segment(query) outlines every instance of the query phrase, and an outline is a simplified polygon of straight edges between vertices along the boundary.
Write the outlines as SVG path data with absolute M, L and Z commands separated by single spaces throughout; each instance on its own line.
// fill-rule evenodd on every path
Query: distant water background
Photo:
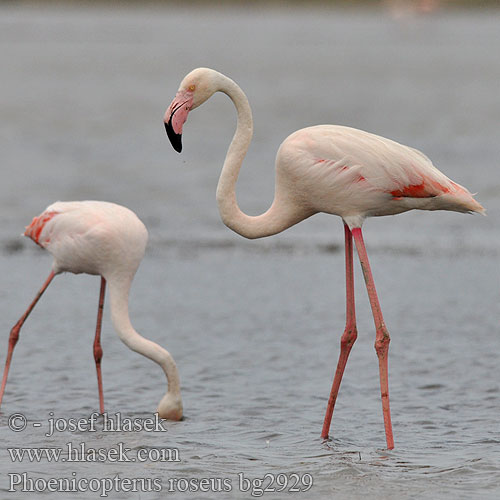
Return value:
M 19 235 L 34 216 L 55 200 L 99 199 L 117 202 L 135 210 L 150 230 L 149 248 L 131 289 L 131 318 L 139 332 L 170 350 L 179 365 L 185 409 L 184 421 L 164 424 L 168 432 L 116 432 L 60 431 L 47 438 L 49 418 L 87 418 L 98 406 L 92 348 L 99 284 L 97 277 L 62 275 L 55 280 L 21 332 L 0 416 L 0 498 L 100 498 L 100 493 L 9 492 L 9 472 L 47 482 L 52 478 L 96 479 L 146 478 L 159 480 L 162 492 L 109 492 L 108 498 L 252 498 L 238 474 L 253 481 L 255 498 L 259 478 L 313 479 L 309 492 L 264 492 L 263 498 L 495 499 L 500 497 L 500 28 L 500 10 L 440 10 L 428 16 L 393 15 L 384 9 L 254 7 L 92 6 L 4 3 L 0 6 L 0 142 L 1 146 L 0 221 L 0 364 L 4 358 L 9 331 L 49 272 L 51 258 Z M 315 123 L 338 123 L 374 132 L 423 150 L 446 175 L 469 188 L 488 211 L 487 217 L 448 213 L 415 212 L 366 221 L 364 232 L 384 315 L 392 337 L 389 364 L 395 450 L 386 452 L 371 315 L 358 263 L 355 268 L 359 338 L 351 354 L 334 415 L 330 442 L 323 443 L 319 436 L 345 321 L 343 229 L 340 219 L 320 214 L 277 236 L 259 241 L 245 241 L 221 224 L 214 197 L 217 179 L 236 122 L 232 102 L 220 93 L 191 115 L 184 129 L 184 152 L 178 156 L 167 141 L 161 118 L 185 73 L 198 66 L 214 67 L 236 80 L 247 94 L 254 112 L 255 136 L 238 182 L 238 202 L 251 215 L 266 211 L 274 192 L 274 158 L 279 144 L 290 132 Z M 116 337 L 106 310 L 103 332 L 103 370 L 106 410 L 125 418 L 150 419 L 165 389 L 164 375 L 154 363 L 128 350 Z M 12 461 L 8 448 L 66 448 L 68 442 L 109 450 L 121 443 L 132 450 L 178 450 L 180 460 L 78 462 Z M 202 478 L 227 479 L 231 492 L 181 491 L 186 484 L 200 484 Z M 29 421 L 22 433 L 8 429 L 9 416 L 21 412 Z

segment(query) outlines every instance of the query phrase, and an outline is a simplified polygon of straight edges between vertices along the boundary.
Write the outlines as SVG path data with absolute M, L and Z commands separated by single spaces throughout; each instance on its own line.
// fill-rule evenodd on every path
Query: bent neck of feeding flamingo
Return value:
M 275 197 L 271 206 L 265 213 L 257 216 L 250 216 L 242 212 L 238 205 L 236 195 L 236 185 L 240 169 L 249 147 L 253 133 L 253 122 L 251 109 L 247 97 L 236 83 L 223 75 L 220 75 L 220 82 L 218 90 L 228 95 L 235 105 L 237 112 L 237 126 L 231 143 L 228 149 L 219 180 L 216 197 L 221 218 L 226 226 L 242 236 L 252 239 L 264 237 L 279 233 L 301 220 L 293 216 L 291 211 L 286 209 Z
M 150 359 L 159 365 L 163 370 L 167 379 L 167 394 L 180 395 L 180 382 L 177 368 L 174 360 L 170 353 L 157 344 L 141 336 L 133 327 L 130 321 L 128 305 L 129 299 L 129 293 L 132 279 L 128 277 L 108 278 L 111 319 L 114 327 L 121 340 L 132 350 Z

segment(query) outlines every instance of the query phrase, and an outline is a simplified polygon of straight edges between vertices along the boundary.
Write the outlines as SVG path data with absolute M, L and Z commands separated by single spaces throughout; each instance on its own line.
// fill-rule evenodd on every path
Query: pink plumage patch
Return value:
M 33 218 L 32 222 L 26 228 L 24 235 L 29 237 L 38 245 L 42 246 L 42 243 L 40 241 L 40 236 L 47 222 L 51 220 L 51 219 L 60 212 L 54 211 L 49 212 L 45 212 L 38 216 Z M 51 239 L 47 239 L 46 243 Z
M 419 184 L 415 184 L 402 187 L 402 188 L 391 191 L 390 193 L 394 198 L 399 199 L 404 197 L 417 198 L 429 198 L 444 194 L 449 193 L 450 189 L 431 179 L 425 179 Z
M 402 197 L 408 197 L 421 198 L 432 197 L 436 195 L 435 193 L 432 193 L 427 190 L 425 185 L 422 181 L 422 184 L 405 186 L 401 189 L 391 191 L 391 193 L 395 198 Z

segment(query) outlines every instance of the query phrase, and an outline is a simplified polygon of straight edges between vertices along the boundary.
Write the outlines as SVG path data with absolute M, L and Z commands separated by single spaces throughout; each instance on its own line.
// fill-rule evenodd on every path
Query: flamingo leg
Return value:
M 97 319 L 95 337 L 93 346 L 93 350 L 96 367 L 97 379 L 99 398 L 100 413 L 104 413 L 104 406 L 103 389 L 102 380 L 101 363 L 103 352 L 100 341 L 101 330 L 103 313 L 106 281 L 102 276 L 101 278 L 101 283 L 98 307 Z
M 19 338 L 20 331 L 24 323 L 45 291 L 48 287 L 55 275 L 55 274 L 52 270 L 51 272 L 34 299 L 25 312 L 11 330 L 9 338 L 7 355 L 0 392 L 0 406 L 2 401 L 4 393 L 14 349 L 14 348 Z
M 330 426 L 335 404 L 348 357 L 352 347 L 357 337 L 357 333 L 355 311 L 354 288 L 353 259 L 353 249 L 352 234 L 348 226 L 344 223 L 345 237 L 345 253 L 346 275 L 346 324 L 344 332 L 341 338 L 341 342 L 340 353 L 327 407 L 321 437 L 326 440 L 328 437 Z
M 376 334 L 375 347 L 379 361 L 379 365 L 381 396 L 385 430 L 387 445 L 387 449 L 394 449 L 394 444 L 390 412 L 388 381 L 388 353 L 390 337 L 382 315 L 368 258 L 362 235 L 361 228 L 354 228 L 352 231 L 367 289 L 376 329 Z

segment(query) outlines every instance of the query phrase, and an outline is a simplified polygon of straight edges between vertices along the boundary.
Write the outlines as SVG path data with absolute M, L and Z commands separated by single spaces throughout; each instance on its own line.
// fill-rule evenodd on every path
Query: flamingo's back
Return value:
M 354 221 L 354 226 L 359 226 L 365 217 L 396 214 L 412 209 L 437 210 L 447 210 L 485 213 L 484 208 L 477 202 L 466 188 L 452 181 L 435 167 L 429 158 L 419 151 L 386 138 L 360 130 L 336 125 L 320 125 L 299 130 L 288 137 L 279 148 L 277 159 L 277 191 L 282 185 L 288 193 L 279 193 L 296 198 L 296 203 L 309 204 L 314 211 L 335 214 Z
M 50 252 L 54 258 L 53 270 L 57 272 L 87 273 L 105 276 L 111 271 L 115 272 L 121 269 L 135 272 L 144 254 L 147 241 L 147 231 L 144 225 L 132 211 L 122 206 L 113 203 L 96 201 L 81 201 L 79 202 L 57 202 L 51 205 L 39 216 L 35 217 L 24 233 L 36 243 Z

